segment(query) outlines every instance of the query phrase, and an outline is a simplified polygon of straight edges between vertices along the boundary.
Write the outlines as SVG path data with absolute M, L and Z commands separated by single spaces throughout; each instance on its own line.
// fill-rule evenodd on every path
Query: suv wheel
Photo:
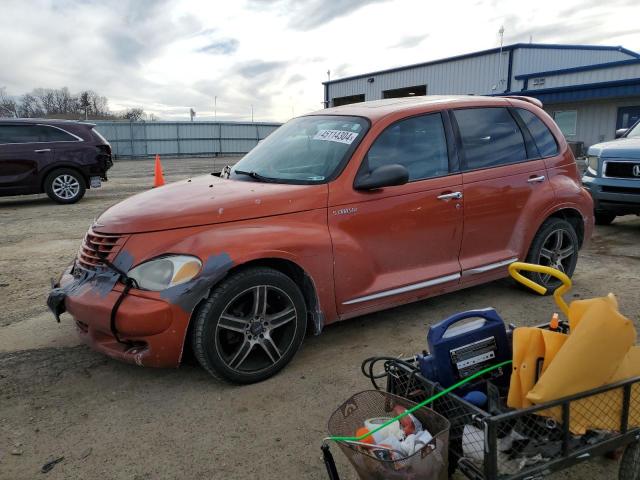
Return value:
M 549 218 L 541 226 L 534 238 L 525 262 L 556 268 L 570 277 L 573 275 L 577 262 L 579 246 L 579 240 L 573 226 L 565 220 L 558 218 Z M 528 272 L 527 276 L 537 283 L 547 288 L 547 294 L 551 294 L 561 285 L 560 281 L 547 274 Z
M 595 212 L 595 223 L 598 225 L 610 225 L 616 217 L 616 214 L 609 212 L 604 211 L 602 212 Z
M 65 204 L 69 204 L 77 202 L 84 196 L 86 189 L 84 178 L 77 171 L 70 169 L 60 169 L 52 172 L 48 175 L 45 181 L 45 190 L 50 199 L 58 203 Z
M 283 368 L 293 357 L 299 348 L 305 336 L 307 311 L 303 295 L 298 287 L 288 276 L 272 268 L 260 267 L 237 272 L 220 283 L 212 292 L 193 320 L 192 339 L 193 350 L 200 364 L 215 377 L 242 384 L 253 383 L 267 379 Z

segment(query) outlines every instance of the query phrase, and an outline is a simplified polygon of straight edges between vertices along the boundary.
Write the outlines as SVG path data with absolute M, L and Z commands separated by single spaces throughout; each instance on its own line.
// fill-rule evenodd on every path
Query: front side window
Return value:
M 517 108 L 516 110 L 532 136 L 536 145 L 538 151 L 541 157 L 546 157 L 556 155 L 558 152 L 558 147 L 553 135 L 545 124 L 533 113 L 525 109 Z
M 569 111 L 557 111 L 553 113 L 553 117 L 555 121 L 559 128 L 565 136 L 575 136 L 577 128 L 577 111 L 573 110 Z
M 363 168 L 370 172 L 383 165 L 394 164 L 400 164 L 407 168 L 409 175 L 409 182 L 449 174 L 448 156 L 446 139 L 441 113 L 436 113 L 412 118 L 397 122 L 383 131 L 375 141 L 368 152 Z
M 0 144 L 14 144 L 40 142 L 38 133 L 32 125 L 0 125 Z
M 467 170 L 480 169 L 521 162 L 528 158 L 523 135 L 515 120 L 506 108 L 498 107 L 491 108 L 478 108 L 454 110 L 454 116 L 458 126 L 462 143 Z
M 231 170 L 230 177 L 236 179 L 284 183 L 324 183 L 334 176 L 348 159 L 368 130 L 369 123 L 365 118 L 346 116 L 317 115 L 295 118 L 278 128 L 239 161 Z

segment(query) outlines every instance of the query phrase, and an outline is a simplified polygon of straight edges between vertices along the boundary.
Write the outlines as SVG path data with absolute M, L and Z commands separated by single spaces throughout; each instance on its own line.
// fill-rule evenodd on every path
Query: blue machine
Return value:
M 505 324 L 494 308 L 488 308 L 458 313 L 430 327 L 427 337 L 429 354 L 418 355 L 418 361 L 422 375 L 432 381 L 440 383 L 444 387 L 448 387 L 482 369 L 513 358 L 509 337 Z M 512 369 L 498 369 L 493 376 L 493 382 L 500 386 L 508 386 Z M 463 392 L 474 390 L 476 382 L 459 389 Z M 461 325 L 455 324 L 467 320 Z

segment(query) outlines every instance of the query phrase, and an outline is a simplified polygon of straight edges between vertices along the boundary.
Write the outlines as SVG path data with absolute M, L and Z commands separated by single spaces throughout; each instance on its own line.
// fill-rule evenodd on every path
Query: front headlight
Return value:
M 591 155 L 587 157 L 586 164 L 588 169 L 592 174 L 596 175 L 598 170 L 599 158 L 598 156 Z
M 136 281 L 139 287 L 142 289 L 154 291 L 161 291 L 173 286 L 187 282 L 197 276 L 201 269 L 202 265 L 201 261 L 197 257 L 182 255 L 168 255 L 151 260 L 141 264 L 132 269 L 128 272 L 128 276 Z

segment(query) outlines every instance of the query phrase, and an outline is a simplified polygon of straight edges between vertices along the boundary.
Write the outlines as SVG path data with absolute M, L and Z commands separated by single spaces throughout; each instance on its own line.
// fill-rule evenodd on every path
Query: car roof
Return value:
M 54 119 L 28 118 L 0 118 L 0 124 L 35 124 L 58 125 L 76 125 L 95 126 L 95 124 L 89 122 L 76 120 Z
M 429 95 L 427 96 L 405 97 L 370 101 L 323 109 L 311 113 L 308 115 L 343 115 L 364 117 L 375 121 L 391 114 L 404 111 L 410 113 L 422 111 L 439 110 L 446 108 L 455 108 L 475 106 L 508 106 L 512 105 L 508 97 L 465 95 Z

